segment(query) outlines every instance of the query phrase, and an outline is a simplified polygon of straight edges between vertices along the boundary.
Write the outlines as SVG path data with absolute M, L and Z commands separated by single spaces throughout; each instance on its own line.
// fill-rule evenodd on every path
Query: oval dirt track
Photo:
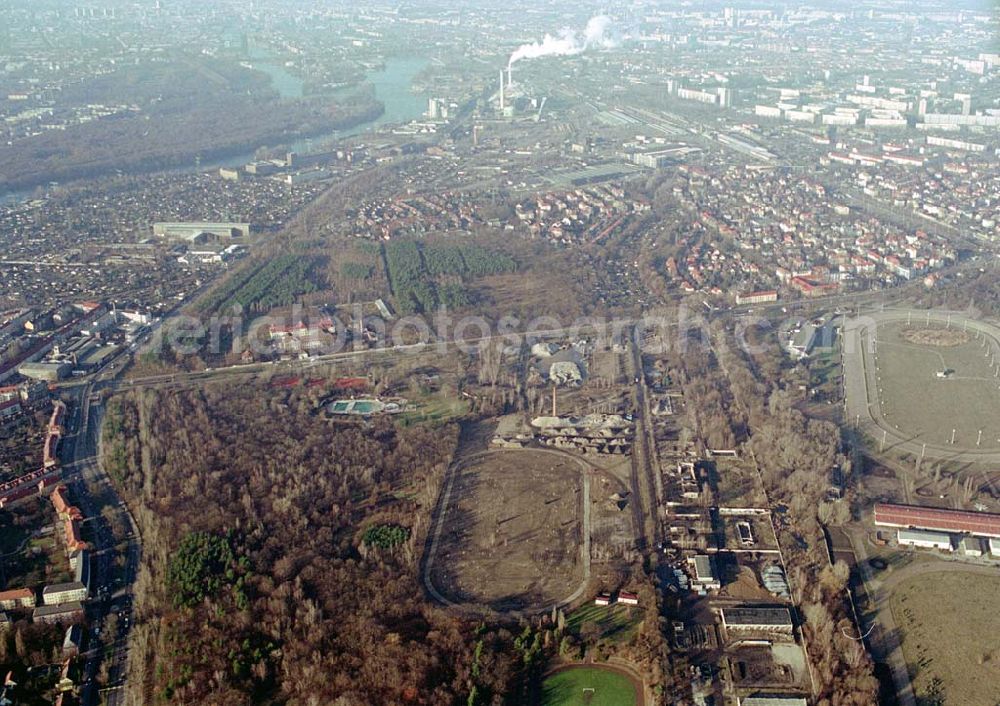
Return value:
M 429 595 L 441 604 L 479 611 L 486 609 L 504 612 L 538 612 L 570 603 L 583 595 L 590 577 L 590 517 L 589 466 L 584 459 L 565 452 L 547 449 L 488 450 L 457 459 L 449 469 L 436 508 L 425 553 L 422 580 Z

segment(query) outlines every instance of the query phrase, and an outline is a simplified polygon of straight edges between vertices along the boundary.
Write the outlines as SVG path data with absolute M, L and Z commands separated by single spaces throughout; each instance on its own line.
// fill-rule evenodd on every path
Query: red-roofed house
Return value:
M 624 591 L 620 591 L 618 595 L 618 602 L 627 605 L 639 605 L 639 598 L 638 594 Z
M 800 276 L 792 277 L 791 286 L 799 291 L 807 297 L 816 297 L 831 294 L 836 292 L 838 288 L 838 283 L 823 283 Z

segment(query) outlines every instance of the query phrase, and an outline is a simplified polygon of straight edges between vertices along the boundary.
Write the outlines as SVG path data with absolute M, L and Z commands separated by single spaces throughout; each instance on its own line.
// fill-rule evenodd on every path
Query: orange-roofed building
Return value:
M 0 592 L 0 609 L 10 610 L 11 609 L 25 607 L 33 607 L 37 604 L 34 592 L 31 589 L 25 588 L 20 589 L 14 589 Z
M 66 498 L 67 489 L 64 485 L 60 485 L 52 492 L 51 499 L 56 511 L 59 517 L 64 520 L 78 520 L 82 519 L 82 514 L 79 509 L 74 506 L 70 505 Z
M 87 549 L 89 545 L 81 539 L 78 525 L 76 520 L 67 520 L 64 524 L 67 553 L 72 553 L 80 550 Z

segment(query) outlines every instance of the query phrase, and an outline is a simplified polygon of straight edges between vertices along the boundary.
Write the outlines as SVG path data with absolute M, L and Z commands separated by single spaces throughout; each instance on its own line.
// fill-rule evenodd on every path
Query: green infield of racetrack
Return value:
M 575 667 L 556 672 L 547 678 L 543 684 L 542 706 L 637 706 L 637 697 L 632 682 L 623 674 L 602 669 L 587 667 Z M 592 688 L 593 692 L 585 691 Z

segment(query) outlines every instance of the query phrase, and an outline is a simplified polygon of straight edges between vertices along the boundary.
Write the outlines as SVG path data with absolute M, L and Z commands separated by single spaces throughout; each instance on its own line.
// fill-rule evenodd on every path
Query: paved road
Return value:
M 86 654 L 82 700 L 85 706 L 97 703 L 96 676 L 103 659 L 108 659 L 108 685 L 120 685 L 124 680 L 127 662 L 127 640 L 132 618 L 131 586 L 138 567 L 140 548 L 136 527 L 128 511 L 116 494 L 110 480 L 98 463 L 101 409 L 91 404 L 92 389 L 89 384 L 71 389 L 74 399 L 67 422 L 69 431 L 60 450 L 64 460 L 63 477 L 72 485 L 74 496 L 90 527 L 94 545 L 91 582 L 91 590 L 95 597 L 90 604 L 91 621 L 90 648 Z M 126 565 L 119 585 L 113 582 L 115 550 L 116 543 L 110 526 L 102 514 L 104 500 L 90 494 L 88 486 L 101 488 L 111 500 L 113 510 L 130 529 L 126 557 Z M 122 703 L 120 689 L 104 694 L 104 703 L 113 706 Z M 108 634 L 105 628 L 112 613 L 118 613 L 117 634 Z
M 899 706 L 917 706 L 913 692 L 906 663 L 898 637 L 898 630 L 888 606 L 889 592 L 875 577 L 868 560 L 866 535 L 864 530 L 856 530 L 849 534 L 863 582 L 870 604 L 875 608 L 876 614 L 874 624 L 862 625 L 863 633 L 869 633 L 868 644 L 876 659 L 885 662 L 890 668 Z
M 917 701 L 913 692 L 907 665 L 899 639 L 899 631 L 890 607 L 893 589 L 904 581 L 941 572 L 959 572 L 1000 577 L 1000 567 L 966 563 L 961 561 L 937 560 L 911 564 L 896 570 L 881 578 L 876 578 L 868 560 L 866 532 L 863 528 L 849 533 L 864 583 L 864 587 L 875 610 L 875 617 L 864 629 L 873 628 L 868 641 L 876 655 L 890 667 L 900 706 L 917 706 Z
M 660 546 L 660 525 L 657 515 L 658 507 L 654 477 L 659 471 L 653 466 L 657 451 L 653 431 L 642 356 L 641 330 L 638 325 L 633 329 L 631 345 L 635 375 L 635 433 L 631 463 L 631 479 L 633 495 L 633 506 L 636 522 L 635 531 L 639 540 L 638 548 L 642 553 L 650 548 Z
M 127 379 L 118 376 L 133 351 L 125 350 L 113 359 L 114 368 L 106 367 L 91 381 L 70 381 L 60 387 L 76 387 L 92 383 L 96 389 L 128 389 L 132 387 L 182 387 L 202 384 L 215 380 L 267 372 L 278 373 L 289 373 L 335 362 L 386 356 L 417 354 L 433 350 L 436 346 L 453 347 L 460 342 L 440 340 L 434 342 L 335 352 L 306 360 L 285 361 L 277 364 L 265 363 L 232 366 L 195 372 L 181 372 Z M 762 317 L 779 317 L 785 314 L 785 309 L 811 309 L 853 305 L 860 306 L 869 300 L 881 302 L 899 292 L 864 292 L 839 294 L 807 300 L 759 306 L 745 306 L 717 307 L 708 313 L 709 319 L 724 316 L 744 316 L 753 313 Z M 576 326 L 513 332 L 523 339 L 534 338 L 541 340 L 571 334 L 587 334 L 587 329 Z M 594 327 L 605 332 L 633 330 L 636 324 L 641 324 L 644 320 L 627 317 L 608 321 Z M 167 325 L 158 321 L 144 338 L 141 349 L 154 345 L 160 331 Z M 472 346 L 492 337 L 465 338 L 461 343 Z M 678 322 L 669 322 L 668 326 L 675 327 Z

